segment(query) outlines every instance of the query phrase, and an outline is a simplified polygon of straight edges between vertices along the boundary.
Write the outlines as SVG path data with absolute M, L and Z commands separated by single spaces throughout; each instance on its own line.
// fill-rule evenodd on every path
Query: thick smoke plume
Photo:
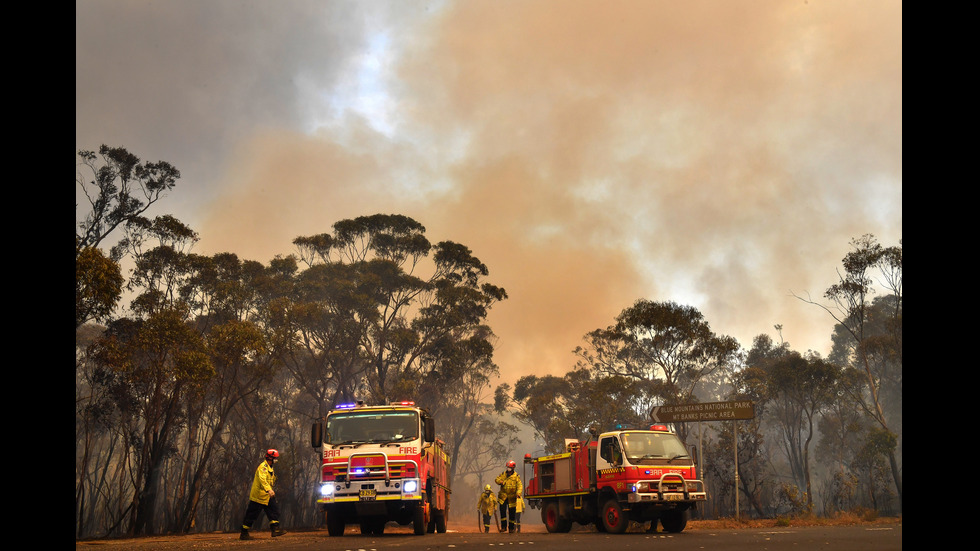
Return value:
M 828 353 L 832 324 L 826 313 L 791 296 L 791 291 L 819 296 L 832 282 L 851 239 L 870 232 L 888 246 L 902 238 L 902 5 L 892 1 L 594 1 L 334 2 L 114 2 L 94 0 L 76 3 L 76 149 L 119 144 L 146 158 L 170 160 L 184 175 L 167 206 L 202 234 L 197 253 L 230 252 L 263 262 L 290 251 L 293 237 L 329 231 L 339 219 L 377 213 L 403 213 L 425 224 L 430 240 L 454 240 L 469 246 L 511 297 L 494 308 L 489 321 L 500 338 L 497 360 L 508 382 L 526 373 L 563 373 L 575 364 L 571 351 L 589 330 L 605 326 L 636 299 L 671 300 L 701 309 L 714 330 L 750 346 L 752 337 L 782 323 L 782 335 L 795 349 Z

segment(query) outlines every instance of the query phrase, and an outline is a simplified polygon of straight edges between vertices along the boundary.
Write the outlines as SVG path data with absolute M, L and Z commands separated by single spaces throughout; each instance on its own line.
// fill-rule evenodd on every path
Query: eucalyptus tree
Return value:
M 772 517 L 775 513 L 774 498 L 778 489 L 778 474 L 772 465 L 768 443 L 762 433 L 761 420 L 758 416 L 754 419 L 731 424 L 709 424 L 707 432 L 712 436 L 704 446 L 700 462 L 701 474 L 710 490 L 709 498 L 717 516 L 728 516 L 735 512 L 735 491 L 747 499 L 747 504 L 759 517 Z M 733 459 L 737 451 L 737 462 Z M 740 510 L 744 502 L 739 503 Z
M 103 337 L 96 346 L 95 358 L 102 364 L 123 375 L 128 396 L 119 402 L 123 408 L 121 412 L 127 432 L 128 460 L 133 466 L 133 487 L 135 491 L 129 508 L 131 532 L 137 534 L 155 534 L 164 462 L 176 443 L 175 439 L 186 420 L 182 406 L 185 396 L 213 375 L 213 369 L 200 334 L 192 329 L 178 310 L 167 309 L 154 312 L 144 319 L 121 318 L 110 324 Z
M 492 304 L 506 298 L 506 291 L 485 281 L 490 270 L 463 245 L 445 240 L 433 246 L 424 235 L 425 227 L 407 216 L 380 214 L 335 222 L 334 233 L 295 238 L 294 242 L 308 267 L 300 278 L 312 273 L 314 279 L 292 310 L 310 313 L 312 317 L 297 320 L 294 333 L 302 336 L 305 356 L 325 359 L 314 370 L 337 395 L 350 398 L 349 393 L 368 394 L 373 401 L 380 404 L 415 393 L 433 370 L 446 370 L 449 358 L 440 356 L 442 350 L 451 356 L 456 350 L 453 344 L 481 338 L 483 323 Z M 304 337 L 316 325 L 342 337 L 340 341 L 314 340 Z M 485 362 L 465 362 L 471 366 L 487 366 Z
M 76 483 L 75 493 L 76 537 L 81 538 L 105 531 L 105 522 L 120 499 L 116 492 L 120 490 L 119 484 L 115 484 L 118 462 L 113 460 L 126 440 L 119 421 L 121 374 L 91 359 L 91 345 L 100 338 L 105 328 L 94 324 L 87 324 L 76 331 Z
M 353 400 L 363 387 L 363 378 L 368 366 L 361 344 L 369 323 L 377 317 L 376 304 L 370 286 L 363 283 L 356 269 L 346 264 L 323 264 L 312 266 L 296 274 L 291 292 L 268 303 L 266 309 L 267 328 L 272 336 L 276 355 L 290 373 L 301 391 L 311 396 L 316 405 L 316 417 L 323 416 L 335 403 Z
M 704 446 L 702 468 L 711 488 L 734 505 L 734 491 L 739 491 L 748 498 L 748 504 L 759 516 L 772 516 L 775 512 L 774 497 L 778 489 L 781 472 L 773 458 L 778 455 L 772 448 L 773 439 L 767 432 L 771 399 L 769 379 L 765 366 L 790 351 L 787 343 L 776 344 L 768 335 L 761 334 L 754 338 L 752 348 L 745 353 L 744 365 L 729 370 L 730 395 L 723 397 L 728 400 L 753 402 L 755 418 L 730 424 L 709 424 L 708 431 L 715 433 L 715 438 Z
M 489 402 L 491 397 L 491 378 L 499 376 L 499 368 L 493 361 L 495 336 L 487 325 L 443 334 L 428 347 L 420 363 L 425 369 L 416 378 L 402 376 L 394 391 L 404 396 L 414 396 L 418 404 L 428 409 L 438 423 L 438 431 L 451 460 L 449 467 L 449 479 L 454 483 L 461 476 L 481 473 L 491 465 L 497 467 L 512 449 L 516 438 L 516 427 L 496 418 Z
M 430 411 L 437 420 L 452 456 L 450 478 L 466 441 L 484 415 L 480 402 L 498 368 L 493 362 L 495 336 L 485 322 L 492 304 L 507 298 L 506 291 L 486 281 L 490 270 L 465 246 L 448 240 L 432 245 L 425 235 L 425 227 L 408 216 L 375 214 L 336 222 L 333 233 L 295 238 L 299 261 L 308 266 L 296 275 L 293 294 L 276 304 L 270 321 L 282 337 L 279 355 L 303 393 L 313 399 L 316 416 L 323 416 L 336 402 L 360 399 L 382 404 L 395 400 L 413 400 Z
M 884 247 L 870 234 L 851 241 L 853 250 L 847 253 L 842 260 L 844 271 L 839 276 L 839 281 L 827 289 L 823 296 L 830 304 L 821 304 L 804 297 L 797 297 L 822 308 L 835 320 L 835 348 L 831 357 L 839 358 L 860 375 L 863 383 L 854 394 L 856 402 L 885 435 L 883 447 L 878 447 L 887 457 L 901 509 L 902 497 L 902 480 L 900 459 L 901 437 L 902 328 L 903 302 L 902 271 L 902 245 Z M 886 293 L 881 297 L 871 298 L 878 291 Z
M 181 299 L 192 308 L 192 326 L 203 336 L 208 357 L 213 368 L 213 375 L 201 385 L 194 387 L 185 400 L 186 417 L 183 444 L 176 453 L 180 458 L 177 481 L 173 483 L 170 531 L 188 532 L 195 523 L 198 508 L 204 496 L 205 483 L 213 461 L 224 462 L 222 441 L 231 418 L 243 402 L 271 380 L 278 363 L 272 353 L 269 338 L 261 323 L 261 306 L 268 298 L 260 296 L 281 273 L 254 261 L 242 261 L 233 253 L 222 253 L 212 256 L 189 255 L 191 270 L 180 291 Z
M 512 391 L 510 383 L 503 383 L 495 389 L 495 409 L 499 413 L 511 410 L 515 418 L 533 428 L 536 436 L 545 443 L 545 449 L 550 452 L 558 452 L 562 447 L 563 438 L 567 435 L 571 437 L 574 430 L 567 414 L 568 407 L 567 402 L 573 392 L 565 378 L 552 375 L 526 375 L 519 378 Z
M 127 396 L 119 400 L 121 419 L 127 432 L 127 457 L 123 459 L 133 465 L 133 493 L 128 512 L 128 531 L 137 534 L 154 533 L 157 529 L 159 503 L 163 502 L 161 488 L 165 463 L 186 420 L 184 403 L 188 395 L 196 392 L 214 373 L 203 335 L 190 325 L 190 306 L 180 297 L 180 289 L 191 270 L 188 255 L 183 251 L 198 238 L 194 232 L 172 217 L 162 216 L 153 220 L 138 218 L 129 221 L 119 247 L 133 255 L 135 265 L 127 287 L 136 294 L 131 304 L 133 317 L 118 318 L 109 324 L 104 334 L 93 346 L 92 359 L 121 376 L 120 392 Z
M 765 420 L 775 433 L 774 439 L 786 460 L 797 487 L 802 489 L 800 500 L 802 507 L 813 509 L 813 487 L 810 464 L 810 450 L 824 414 L 841 407 L 840 392 L 846 380 L 840 367 L 812 352 L 804 354 L 791 350 L 788 343 L 775 344 L 768 335 L 759 335 L 754 340 L 752 349 L 747 353 L 746 367 L 737 378 L 740 387 L 750 392 L 755 401 L 757 418 Z
M 586 335 L 587 346 L 576 348 L 575 352 L 579 357 L 578 366 L 611 375 L 617 375 L 643 382 L 648 407 L 656 404 L 677 404 L 698 401 L 696 391 L 704 379 L 738 360 L 739 345 L 732 337 L 715 334 L 697 308 L 679 305 L 671 301 L 659 302 L 640 299 L 617 316 L 615 325 L 592 331 Z M 683 424 L 679 428 L 682 438 L 686 435 Z
M 594 433 L 612 429 L 617 424 L 636 427 L 648 422 L 640 399 L 642 382 L 617 375 L 610 376 L 581 369 L 571 371 L 560 377 L 549 375 L 540 376 L 532 375 L 523 376 L 518 380 L 511 393 L 509 384 L 500 385 L 496 391 L 495 406 L 500 412 L 511 407 L 517 419 L 531 426 L 537 435 L 545 444 L 546 452 L 557 453 L 563 451 L 565 438 L 588 439 Z
M 834 391 L 841 376 L 839 367 L 812 354 L 804 356 L 794 351 L 777 359 L 766 367 L 768 384 L 772 398 L 770 412 L 776 420 L 782 436 L 781 443 L 795 478 L 805 490 L 806 506 L 813 508 L 813 487 L 811 478 L 810 459 L 811 444 L 817 433 L 817 423 L 820 415 L 829 408 L 836 398 Z
M 829 391 L 832 397 L 819 422 L 818 429 L 821 436 L 816 449 L 816 456 L 819 461 L 829 466 L 830 476 L 826 482 L 828 498 L 825 507 L 829 512 L 853 510 L 858 500 L 858 488 L 869 480 L 861 480 L 865 472 L 859 466 L 858 457 L 869 432 L 869 420 L 852 398 L 853 389 L 862 387 L 857 371 L 844 369 Z
M 114 246 L 107 255 L 101 248 L 110 235 L 136 222 L 145 222 L 144 213 L 175 185 L 181 174 L 171 164 L 162 161 L 146 163 L 124 148 L 101 145 L 98 153 L 80 149 L 76 167 L 76 329 L 88 321 L 107 322 L 122 294 L 122 288 L 125 283 L 119 263 L 124 251 Z M 80 214 L 78 210 L 80 202 L 84 206 Z
M 102 145 L 97 153 L 83 149 L 78 152 L 79 161 L 76 171 L 76 209 L 80 198 L 87 204 L 87 210 L 81 221 L 76 221 L 76 258 L 86 248 L 99 247 L 110 234 L 141 218 L 146 211 L 176 185 L 181 173 L 169 163 L 163 161 L 144 162 L 124 148 Z
M 119 264 L 107 256 L 98 247 L 85 247 L 76 254 L 76 330 L 89 321 L 109 321 L 121 296 L 125 281 Z
M 150 220 L 145 214 L 174 186 L 181 175 L 176 168 L 164 161 L 144 162 L 124 148 L 102 145 L 98 151 L 79 150 L 76 173 L 76 346 L 81 325 L 94 321 L 108 324 L 106 331 L 79 350 L 76 372 L 83 371 L 81 388 L 93 393 L 82 415 L 82 430 L 98 432 L 82 438 L 81 463 L 75 466 L 83 478 L 93 474 L 100 490 L 86 502 L 84 488 L 77 490 L 78 530 L 84 530 L 81 520 L 85 516 L 94 520 L 93 509 L 116 518 L 104 520 L 103 527 L 110 531 L 125 523 L 126 514 L 134 515 L 144 506 L 137 492 L 130 500 L 130 508 L 115 508 L 109 500 L 126 500 L 125 484 L 114 484 L 115 490 L 108 490 L 109 479 L 115 475 L 117 481 L 123 476 L 122 467 L 133 464 L 135 473 L 126 477 L 140 482 L 151 476 L 138 461 L 117 458 L 119 446 L 128 454 L 144 443 L 148 435 L 135 428 L 143 421 L 138 410 L 147 411 L 147 395 L 140 393 L 151 386 L 154 371 L 159 376 L 163 363 L 182 364 L 183 377 L 194 378 L 198 369 L 197 343 L 189 343 L 181 351 L 171 350 L 168 359 L 159 336 L 172 335 L 168 328 L 180 333 L 181 329 L 174 327 L 174 310 L 144 310 L 133 318 L 116 319 L 116 309 L 125 289 L 136 290 L 147 280 L 134 281 L 124 276 L 121 263 L 141 236 L 152 234 L 160 243 L 189 242 L 195 238 L 192 232 L 172 217 L 165 216 Z M 108 439 L 98 459 L 98 474 L 90 470 L 91 447 L 104 438 Z M 84 420 L 94 415 L 94 424 Z

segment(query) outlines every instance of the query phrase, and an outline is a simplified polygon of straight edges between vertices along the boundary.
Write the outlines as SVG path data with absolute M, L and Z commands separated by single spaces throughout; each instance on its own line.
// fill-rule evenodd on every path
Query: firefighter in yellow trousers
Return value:
M 485 533 L 489 533 L 490 522 L 491 516 L 494 510 L 497 505 L 497 501 L 492 492 L 491 486 L 488 484 L 484 487 L 484 491 L 480 496 L 477 506 L 478 511 L 481 515 Z
M 269 449 L 266 454 L 265 459 L 256 470 L 250 492 L 248 505 L 246 510 L 240 535 L 240 540 L 247 540 L 252 539 L 248 531 L 258 518 L 259 514 L 264 511 L 269 520 L 271 533 L 274 538 L 287 533 L 279 527 L 279 509 L 273 488 L 276 478 L 273 466 L 279 457 L 279 452 L 274 449 Z
M 506 464 L 506 471 L 500 474 L 494 481 L 501 487 L 498 495 L 498 499 L 500 503 L 501 531 L 507 531 L 511 533 L 520 532 L 520 516 L 517 509 L 518 501 L 521 500 L 522 489 L 523 489 L 520 477 L 515 471 L 516 463 L 512 460 Z M 508 517 L 510 520 L 508 524 Z

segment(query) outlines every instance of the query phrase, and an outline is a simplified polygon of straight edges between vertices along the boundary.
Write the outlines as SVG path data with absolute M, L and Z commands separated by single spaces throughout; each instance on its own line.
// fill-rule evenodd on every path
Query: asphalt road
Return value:
M 603 549 L 629 550 L 686 551 L 705 549 L 731 551 L 797 551 L 820 550 L 843 551 L 900 551 L 902 547 L 902 527 L 901 523 L 881 525 L 827 526 L 686 530 L 680 534 L 658 533 L 630 533 L 618 535 L 605 534 L 583 529 L 564 534 L 549 534 L 540 525 L 532 525 L 520 534 L 460 532 L 451 529 L 446 533 L 415 536 L 408 527 L 388 526 L 383 536 L 361 536 L 352 525 L 344 537 L 329 537 L 325 530 L 294 532 L 272 539 L 267 531 L 256 531 L 252 541 L 238 541 L 238 534 L 222 533 L 76 542 L 76 551 L 180 551 L 197 550 L 220 551 L 230 550 L 247 551 L 273 549 L 277 551 L 379 551 L 383 550 L 416 551 L 440 550 L 453 551 L 491 551 L 501 548 L 516 551 L 595 551 Z

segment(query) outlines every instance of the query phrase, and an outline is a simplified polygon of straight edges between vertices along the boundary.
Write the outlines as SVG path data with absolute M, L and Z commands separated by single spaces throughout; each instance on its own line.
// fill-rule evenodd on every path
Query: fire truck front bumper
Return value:
M 628 503 L 653 502 L 686 502 L 707 501 L 707 496 L 703 482 L 699 480 L 663 480 L 640 481 L 632 485 L 631 490 L 627 495 Z
M 422 500 L 422 488 L 418 478 L 409 478 L 385 481 L 380 480 L 325 482 L 320 486 L 320 496 L 316 501 L 320 504 L 384 501 Z

